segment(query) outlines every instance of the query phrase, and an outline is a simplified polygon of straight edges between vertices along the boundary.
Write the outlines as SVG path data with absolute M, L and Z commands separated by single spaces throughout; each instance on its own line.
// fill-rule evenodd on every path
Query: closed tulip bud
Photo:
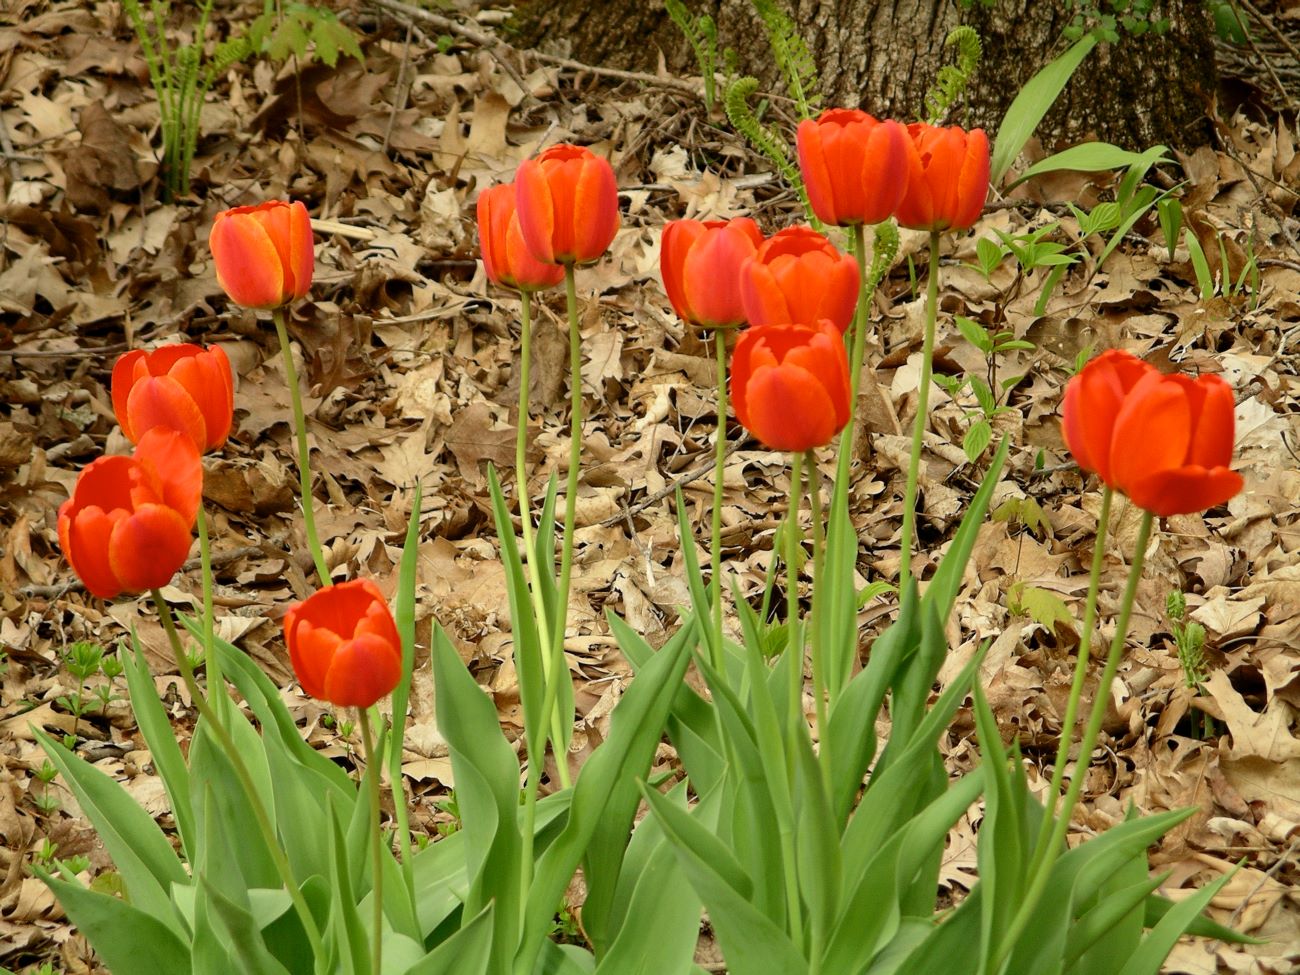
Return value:
M 494 283 L 522 291 L 532 291 L 552 287 L 564 279 L 564 271 L 561 265 L 543 263 L 534 258 L 524 241 L 516 209 L 516 192 L 514 184 L 499 184 L 481 192 L 477 202 L 477 217 L 481 255 L 487 275 Z
M 736 218 L 729 221 L 676 220 L 666 224 L 661 238 L 660 267 L 665 290 L 675 311 L 683 321 L 705 328 L 715 329 L 736 327 L 747 322 L 740 292 L 741 267 L 764 241 L 756 222 L 748 218 Z
M 806 226 L 794 226 L 781 231 L 765 241 L 743 266 L 741 277 L 741 297 L 747 319 L 751 325 L 799 324 L 812 326 L 824 319 L 831 321 L 843 334 L 852 320 L 858 296 L 859 280 L 857 263 L 852 257 L 841 253 L 821 234 Z
M 958 126 L 940 127 L 922 123 L 909 124 L 907 191 L 894 213 L 900 225 L 910 229 L 936 231 L 969 229 L 979 217 L 988 194 L 990 167 L 990 150 L 986 134 L 980 128 L 967 132 Z
M 166 586 L 187 558 L 202 491 L 202 468 L 198 451 L 188 434 L 157 426 L 142 435 L 132 456 L 104 456 L 87 465 L 79 475 L 70 498 L 58 510 L 58 533 L 61 548 L 71 567 L 92 594 L 108 600 L 123 592 L 140 592 Z
M 737 420 L 760 441 L 772 449 L 799 452 L 826 445 L 849 420 L 850 394 L 849 369 L 843 338 L 833 323 L 824 320 L 814 325 L 769 325 L 752 327 L 742 332 L 733 354 L 731 392 Z
M 907 189 L 909 137 L 906 128 L 892 120 L 880 121 L 865 112 L 853 109 L 829 109 L 815 120 L 806 118 L 799 124 L 796 135 L 799 164 L 811 206 L 817 217 L 826 224 L 842 226 L 879 223 L 893 216 Z
M 386 601 L 373 582 L 362 579 L 329 586 L 291 607 L 284 620 L 285 637 L 294 671 L 307 695 L 341 706 L 369 707 L 393 691 L 402 678 L 402 653 L 400 637 Z
M 1223 503 L 1241 491 L 1244 479 L 1230 468 L 1234 439 L 1234 400 L 1230 387 L 1215 375 L 1193 378 L 1179 374 L 1165 375 L 1127 353 L 1111 350 L 1089 363 L 1069 382 L 1063 404 L 1063 428 L 1067 444 L 1083 469 L 1096 472 L 1106 485 L 1125 494 L 1138 506 L 1158 516 L 1199 512 Z
M 310 288 L 314 265 L 313 238 L 308 212 L 301 202 L 270 201 L 256 206 L 234 208 L 218 213 L 209 236 L 218 282 L 233 302 L 249 308 L 275 308 L 305 296 Z
M 149 430 L 159 426 L 183 432 L 191 438 L 200 452 L 220 447 L 229 435 L 233 412 L 233 378 L 228 358 L 219 345 L 204 349 L 192 344 L 173 344 L 149 352 L 134 350 L 120 356 L 114 367 L 111 388 L 114 411 L 126 437 L 135 444 Z
M 515 181 L 517 211 L 523 239 L 535 259 L 548 264 L 586 264 L 595 262 L 603 255 L 613 239 L 620 223 L 616 182 L 611 165 L 586 148 L 567 144 L 558 144 L 547 149 L 534 159 L 525 160 L 518 168 Z

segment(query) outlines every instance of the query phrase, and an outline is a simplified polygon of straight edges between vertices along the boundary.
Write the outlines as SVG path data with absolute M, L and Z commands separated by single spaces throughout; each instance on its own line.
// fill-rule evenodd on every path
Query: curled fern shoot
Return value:
M 797 192 L 810 222 L 820 229 L 820 225 L 812 211 L 800 172 L 792 162 L 785 142 L 776 132 L 762 123 L 749 103 L 749 99 L 759 88 L 759 81 L 751 76 L 744 76 L 731 81 L 724 94 L 724 107 L 728 120 L 735 130 L 745 136 L 752 146 L 769 160 L 780 174 Z
M 876 226 L 874 233 L 871 264 L 868 271 L 866 293 L 873 294 L 891 267 L 900 247 L 900 235 L 896 224 L 891 220 L 887 220 Z
M 797 27 L 787 14 L 772 0 L 751 0 L 764 25 L 774 58 L 784 77 L 790 97 L 797 103 L 801 118 L 809 118 L 817 111 L 821 104 L 820 81 L 816 63 Z
M 936 124 L 945 116 L 951 106 L 963 95 L 982 59 L 982 47 L 978 33 L 969 26 L 963 25 L 951 30 L 945 41 L 945 48 L 956 48 L 956 63 L 943 66 L 940 70 L 933 86 L 925 97 L 929 124 Z
M 716 86 L 714 72 L 717 50 L 717 27 L 712 17 L 705 13 L 693 19 L 682 0 L 663 0 L 670 17 L 683 33 L 692 48 L 704 81 L 704 94 L 706 107 L 711 113 L 716 99 Z

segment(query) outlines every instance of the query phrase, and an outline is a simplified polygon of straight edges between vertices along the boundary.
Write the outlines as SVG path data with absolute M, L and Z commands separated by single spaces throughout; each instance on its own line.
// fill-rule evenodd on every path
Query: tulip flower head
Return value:
M 218 213 L 210 233 L 209 246 L 213 255 L 218 282 L 234 303 L 251 308 L 275 308 L 305 296 L 310 287 L 314 265 L 313 238 L 308 212 L 301 202 L 270 201 L 256 206 L 234 208 Z
M 858 263 L 850 256 L 839 252 L 826 237 L 807 226 L 794 226 L 781 231 L 765 241 L 743 265 L 741 275 L 741 300 L 750 325 L 798 324 L 814 326 L 823 319 L 831 321 L 842 334 L 852 321 L 859 291 Z
M 1166 375 L 1128 354 L 1113 349 L 1092 361 L 1069 382 L 1063 404 L 1063 430 L 1068 447 L 1084 469 L 1096 472 L 1106 485 L 1127 495 L 1135 504 L 1157 516 L 1192 513 L 1212 508 L 1238 494 L 1244 485 L 1241 475 L 1230 469 L 1234 437 L 1234 401 L 1231 388 L 1217 376 L 1207 375 L 1195 379 L 1181 374 Z
M 676 313 L 685 322 L 709 329 L 730 328 L 745 324 L 746 317 L 740 291 L 741 267 L 747 259 L 753 256 L 763 241 L 762 233 L 751 218 L 736 218 L 729 221 L 676 220 L 666 224 L 661 239 L 660 268 L 665 290 Z
M 70 497 L 58 510 L 59 545 L 72 568 L 93 595 L 107 599 L 124 592 L 140 592 L 165 586 L 187 558 L 202 491 L 202 465 L 192 438 L 185 433 L 157 426 L 142 435 L 132 456 L 103 456 L 83 468 Z
M 806 118 L 799 124 L 796 135 L 799 164 L 811 206 L 818 219 L 827 224 L 842 226 L 879 223 L 892 216 L 907 190 L 909 137 L 906 128 L 892 120 L 879 121 L 867 113 L 854 109 L 829 109 L 815 120 Z
M 190 344 L 172 344 L 149 352 L 134 350 L 120 356 L 114 367 L 111 388 L 114 411 L 126 437 L 136 444 L 148 430 L 159 426 L 180 431 L 189 436 L 201 452 L 214 449 L 225 443 L 231 427 L 233 411 L 233 378 L 228 358 L 219 345 L 206 349 Z
M 989 142 L 983 130 L 975 129 L 968 132 L 957 126 L 943 127 L 914 122 L 906 128 L 910 137 L 907 149 L 907 189 L 895 212 L 899 225 L 911 229 L 936 231 L 969 229 L 979 218 L 988 193 L 990 168 Z
M 518 168 L 515 181 L 517 210 L 523 239 L 536 260 L 549 264 L 588 264 L 599 260 L 611 242 L 620 224 L 616 181 L 611 165 L 586 148 L 567 144 L 550 146 L 534 159 L 525 160 Z
M 329 586 L 291 607 L 284 620 L 284 631 L 293 669 L 307 695 L 341 706 L 369 707 L 393 691 L 402 677 L 402 650 L 397 628 L 386 601 L 373 582 L 362 579 Z
M 522 291 L 532 291 L 552 287 L 564 279 L 563 266 L 543 263 L 533 257 L 524 241 L 516 209 L 516 190 L 514 184 L 498 184 L 480 193 L 477 203 L 477 217 L 481 254 L 487 275 L 494 283 Z
M 768 325 L 751 327 L 742 332 L 733 354 L 731 392 L 736 415 L 741 424 L 763 443 L 773 449 L 799 452 L 826 445 L 849 420 L 850 390 L 848 361 L 841 333 L 829 320 L 812 325 Z

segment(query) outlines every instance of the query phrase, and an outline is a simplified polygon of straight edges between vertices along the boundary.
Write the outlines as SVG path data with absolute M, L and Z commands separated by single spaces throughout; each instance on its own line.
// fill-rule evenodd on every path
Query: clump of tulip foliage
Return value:
M 765 234 L 752 219 L 670 221 L 661 236 L 662 282 L 675 313 L 711 338 L 717 361 L 717 455 L 707 577 L 679 494 L 681 548 L 691 603 L 675 634 L 657 650 L 614 615 L 609 625 L 635 671 L 602 742 L 579 769 L 570 760 L 575 698 L 565 651 L 583 415 L 577 269 L 600 260 L 620 227 L 616 181 L 609 163 L 582 146 L 554 145 L 520 166 L 514 182 L 483 189 L 476 205 L 484 269 L 494 284 L 518 292 L 522 347 L 517 452 L 511 492 L 490 472 L 491 499 L 507 581 L 524 729 L 519 749 L 507 742 L 493 707 L 437 625 L 431 647 L 438 725 L 449 746 L 462 829 L 429 845 L 412 845 L 400 766 L 413 663 L 418 487 L 391 610 L 380 579 L 337 580 L 316 536 L 309 448 L 286 324 L 291 306 L 311 288 L 312 227 L 303 204 L 275 201 L 218 213 L 209 240 L 218 279 L 234 303 L 272 312 L 292 400 L 305 539 L 321 588 L 284 614 L 285 645 L 303 692 L 357 714 L 362 782 L 306 744 L 276 689 L 247 657 L 215 636 L 200 453 L 222 449 L 234 406 L 229 365 L 221 349 L 179 345 L 127 353 L 113 370 L 112 404 L 135 453 L 91 462 L 59 514 L 59 538 L 70 565 L 95 597 L 150 592 L 199 718 L 187 756 L 180 752 L 139 647 L 127 663 L 132 703 L 171 807 L 179 850 L 116 783 L 46 735 L 40 739 L 99 831 L 124 883 L 123 898 L 86 888 L 72 875 L 42 875 L 114 972 L 503 974 L 690 973 L 702 918 L 706 916 L 733 975 L 960 973 L 1154 975 L 1181 933 L 1237 937 L 1200 916 L 1218 883 L 1176 903 L 1157 894 L 1145 850 L 1191 811 L 1136 818 L 1072 848 L 1064 840 L 1098 736 L 1155 519 L 1219 506 L 1243 487 L 1232 468 L 1233 395 L 1221 380 L 1166 374 L 1122 351 L 1104 352 L 1069 381 L 1063 400 L 1063 437 L 1082 470 L 1101 481 L 1101 512 L 1077 663 L 1050 784 L 1032 793 L 1014 742 L 1008 749 L 978 682 L 981 652 L 935 697 L 957 590 L 1010 445 L 1001 444 L 947 551 L 923 584 L 914 548 L 916 493 L 936 331 L 941 249 L 976 222 L 989 190 L 989 144 L 983 132 L 880 120 L 841 108 L 800 125 L 797 148 L 810 203 L 822 223 L 845 231 L 849 252 L 808 225 Z M 856 402 L 873 288 L 889 265 L 892 222 L 929 233 L 927 304 L 910 462 L 903 491 L 894 623 L 864 646 L 854 582 L 858 548 L 847 503 Z M 761 613 L 737 594 L 728 622 L 720 529 L 723 457 L 730 436 L 748 436 L 788 456 L 789 503 Z M 535 498 L 526 459 L 532 303 L 537 292 L 564 284 L 570 339 L 571 438 L 562 503 L 556 477 Z M 1110 509 L 1117 491 L 1144 511 L 1114 637 L 1090 703 L 1084 700 Z M 954 908 L 937 901 L 948 830 L 981 799 L 977 883 Z M 198 524 L 203 614 L 179 620 L 204 651 L 206 687 L 195 676 L 162 588 L 182 569 Z M 951 780 L 937 742 L 965 700 L 972 700 L 981 759 L 975 771 Z M 580 946 L 553 939 L 556 914 L 581 868 Z M 665 735 L 681 760 L 665 778 L 649 774 Z M 879 223 L 873 262 L 864 231 Z M 798 595 L 810 569 L 810 609 Z M 728 429 L 728 403 L 745 433 Z M 766 612 L 783 589 L 785 611 Z

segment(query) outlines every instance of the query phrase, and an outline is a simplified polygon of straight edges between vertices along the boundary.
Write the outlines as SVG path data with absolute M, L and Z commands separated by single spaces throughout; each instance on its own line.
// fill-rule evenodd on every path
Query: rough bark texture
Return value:
M 995 130 L 1018 89 L 1066 45 L 1060 35 L 1070 16 L 1066 0 L 998 0 L 991 9 L 977 3 L 963 12 L 950 0 L 784 0 L 820 68 L 825 105 L 858 105 L 878 115 L 909 119 L 924 115 L 923 98 L 941 65 L 952 58 L 941 47 L 948 32 L 961 22 L 975 27 L 984 43 L 984 61 L 963 106 L 958 106 L 951 120 Z M 1161 36 L 1122 37 L 1118 43 L 1101 45 L 1084 63 L 1040 131 L 1046 142 L 1059 146 L 1095 136 L 1137 150 L 1159 142 L 1187 149 L 1209 142 L 1210 128 L 1206 115 L 1216 89 L 1211 27 L 1201 0 L 1158 0 L 1156 14 L 1170 19 L 1171 29 Z M 657 0 L 535 0 L 521 9 L 517 20 L 523 39 L 588 63 L 653 71 L 662 55 L 672 71 L 698 75 L 691 49 Z M 780 86 L 764 31 L 750 0 L 687 0 L 693 12 L 710 12 L 718 23 L 721 46 L 736 48 L 743 71 L 756 75 L 767 86 Z

